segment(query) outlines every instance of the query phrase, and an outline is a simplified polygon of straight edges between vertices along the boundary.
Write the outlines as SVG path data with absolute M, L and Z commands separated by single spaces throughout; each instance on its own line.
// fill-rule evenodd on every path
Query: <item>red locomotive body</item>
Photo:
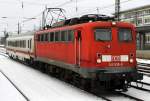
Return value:
M 128 77 L 127 80 L 131 81 L 135 79 L 136 81 L 138 74 L 137 76 L 136 67 L 136 35 L 134 26 L 130 24 L 121 22 L 104 22 L 99 21 L 95 22 L 92 22 L 80 24 L 75 25 L 49 29 L 48 30 L 40 31 L 36 33 L 36 39 L 37 39 L 35 43 L 37 60 L 46 63 L 52 64 L 63 68 L 68 69 L 77 73 L 82 77 L 85 78 L 91 78 L 89 79 L 97 78 L 103 81 L 104 79 L 104 81 L 108 79 L 110 80 L 119 74 L 120 76 L 119 78 L 124 76 Z M 62 39 L 64 38 L 64 35 L 66 39 Z M 70 39 L 68 38 L 70 35 Z

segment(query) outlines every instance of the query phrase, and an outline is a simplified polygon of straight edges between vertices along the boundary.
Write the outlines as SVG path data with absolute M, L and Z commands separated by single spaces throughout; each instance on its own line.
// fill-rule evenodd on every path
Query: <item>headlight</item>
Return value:
M 133 59 L 130 59 L 130 63 L 133 63 Z
M 97 63 L 101 63 L 101 59 L 97 59 Z
M 112 22 L 112 25 L 115 26 L 116 24 L 116 22 Z

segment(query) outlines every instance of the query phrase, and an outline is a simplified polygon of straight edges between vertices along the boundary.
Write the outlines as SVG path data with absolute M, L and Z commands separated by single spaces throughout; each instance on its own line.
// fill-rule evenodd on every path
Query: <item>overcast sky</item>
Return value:
M 65 15 L 66 15 L 67 18 L 79 16 L 86 14 L 96 13 L 98 12 L 104 14 L 110 15 L 115 12 L 114 11 L 115 7 L 114 6 L 115 0 L 4 0 L 0 0 L 0 35 L 4 34 L 1 32 L 5 29 L 7 29 L 7 31 L 12 32 L 17 31 L 17 23 L 20 22 L 21 22 L 27 18 L 37 17 L 36 18 L 36 19 L 30 21 L 24 22 L 26 23 L 21 23 L 22 29 L 23 31 L 32 30 L 35 28 L 33 27 L 38 27 L 40 23 L 41 17 L 41 13 L 44 9 L 46 4 L 48 8 L 49 7 L 60 7 L 65 9 L 66 11 Z M 124 10 L 142 6 L 150 4 L 150 0 L 119 0 L 122 2 L 121 5 L 121 10 Z M 6 18 L 1 18 L 3 17 L 8 17 Z M 78 8 L 76 11 L 76 7 Z M 124 2 L 127 1 L 129 2 Z M 98 8 L 99 10 L 96 9 Z M 75 2 L 77 1 L 77 3 Z

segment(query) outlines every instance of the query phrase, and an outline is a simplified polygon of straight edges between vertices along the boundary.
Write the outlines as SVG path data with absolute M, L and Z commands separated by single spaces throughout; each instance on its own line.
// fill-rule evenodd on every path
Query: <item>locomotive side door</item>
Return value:
M 75 40 L 75 64 L 78 66 L 80 66 L 81 62 L 81 46 L 82 36 L 81 38 L 82 34 L 81 36 L 82 31 L 83 30 L 79 29 L 75 32 L 75 37 L 76 35 Z

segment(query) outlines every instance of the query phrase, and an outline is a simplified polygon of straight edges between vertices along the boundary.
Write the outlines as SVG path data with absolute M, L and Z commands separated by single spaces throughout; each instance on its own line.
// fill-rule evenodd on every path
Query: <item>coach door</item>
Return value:
M 81 61 L 81 43 L 82 39 L 81 35 L 82 31 L 81 30 L 77 30 L 76 32 L 75 45 L 75 64 L 79 66 L 80 66 L 81 63 L 80 59 Z

